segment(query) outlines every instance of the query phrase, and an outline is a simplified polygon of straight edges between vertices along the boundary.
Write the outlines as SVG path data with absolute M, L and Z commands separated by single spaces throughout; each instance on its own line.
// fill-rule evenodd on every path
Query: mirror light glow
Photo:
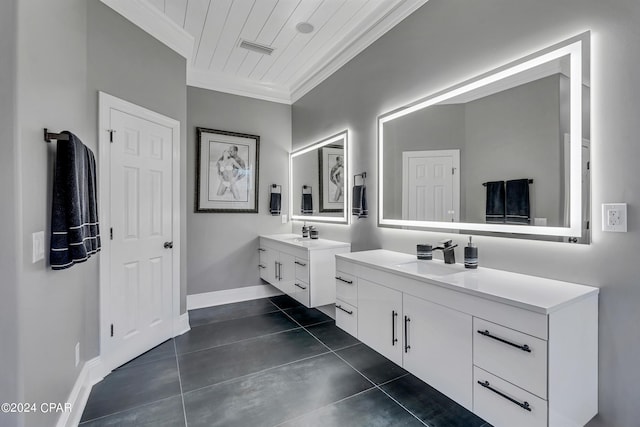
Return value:
M 289 186 L 290 190 L 289 203 L 289 209 L 291 219 L 294 220 L 316 222 L 327 222 L 343 224 L 348 224 L 351 217 L 350 212 L 350 195 L 349 191 L 350 175 L 350 166 L 349 135 L 349 131 L 346 130 L 291 153 L 289 160 Z M 344 146 L 344 163 L 346 167 L 345 177 L 343 187 L 344 200 L 345 200 L 342 217 L 336 216 L 300 215 L 294 214 L 293 197 L 293 192 L 297 191 L 293 186 L 293 160 L 294 158 L 318 149 L 337 142 L 343 142 Z
M 379 226 L 459 230 L 473 230 L 489 232 L 528 234 L 551 236 L 580 237 L 582 233 L 582 191 L 581 187 L 582 153 L 582 95 L 583 73 L 582 66 L 583 60 L 582 55 L 584 44 L 579 35 L 569 43 L 560 47 L 552 47 L 475 79 L 434 95 L 382 115 L 378 119 L 378 222 Z M 570 212 L 569 227 L 554 227 L 523 225 L 421 221 L 413 221 L 383 218 L 384 196 L 383 185 L 384 181 L 384 124 L 390 121 L 488 85 L 565 56 L 569 56 L 570 60 L 570 193 Z

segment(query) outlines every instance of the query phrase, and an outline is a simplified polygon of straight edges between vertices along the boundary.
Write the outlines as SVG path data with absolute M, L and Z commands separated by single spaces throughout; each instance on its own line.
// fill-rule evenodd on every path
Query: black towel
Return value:
M 279 193 L 273 193 L 273 191 L 270 195 L 270 213 L 275 216 L 281 214 L 281 194 Z
M 302 196 L 302 200 L 301 213 L 304 214 L 312 214 L 313 212 L 313 207 L 312 194 L 308 193 L 303 193 Z
M 493 181 L 486 183 L 486 210 L 485 217 L 486 223 L 505 223 L 505 185 L 504 181 Z
M 510 180 L 506 182 L 506 199 L 505 222 L 511 224 L 522 224 L 526 225 L 530 224 L 530 209 L 529 186 L 529 179 L 519 179 L 515 180 Z
M 50 262 L 52 269 L 57 270 L 66 269 L 77 263 L 83 262 L 100 250 L 101 245 L 99 233 L 95 159 L 92 151 L 83 144 L 78 137 L 68 131 L 62 133 L 68 135 L 68 141 L 58 140 L 57 145 L 52 207 L 51 224 Z
M 352 193 L 352 215 L 358 216 L 358 218 L 368 218 L 368 210 L 366 192 L 366 185 L 354 185 Z

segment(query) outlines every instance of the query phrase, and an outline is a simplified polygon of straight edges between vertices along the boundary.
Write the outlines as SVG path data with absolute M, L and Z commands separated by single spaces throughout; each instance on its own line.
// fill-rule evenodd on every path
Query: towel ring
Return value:
M 354 186 L 356 182 L 356 177 L 361 177 L 363 186 L 365 183 L 365 181 L 367 173 L 365 172 L 363 172 L 359 174 L 355 174 L 353 180 L 354 178 Z
M 270 193 L 277 193 L 281 194 L 282 192 L 282 185 L 274 184 L 273 183 L 270 187 Z M 273 190 L 277 188 L 279 188 L 279 191 L 275 191 Z
M 312 194 L 312 187 L 307 185 L 303 185 L 302 190 L 302 194 Z M 308 193 L 305 193 L 305 190 L 308 190 Z

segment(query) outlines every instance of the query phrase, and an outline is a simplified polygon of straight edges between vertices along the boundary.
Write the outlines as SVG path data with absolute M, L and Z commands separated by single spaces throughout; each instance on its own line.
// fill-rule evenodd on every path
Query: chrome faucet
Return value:
M 433 250 L 443 250 L 444 260 L 445 264 L 455 264 L 455 255 L 454 248 L 457 247 L 457 244 L 452 245 L 452 240 L 450 239 L 439 241 L 442 246 L 434 247 Z

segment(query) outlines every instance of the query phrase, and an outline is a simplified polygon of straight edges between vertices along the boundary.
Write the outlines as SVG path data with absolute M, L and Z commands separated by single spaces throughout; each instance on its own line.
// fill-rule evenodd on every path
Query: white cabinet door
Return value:
M 277 287 L 276 278 L 276 274 L 278 258 L 278 252 L 272 248 L 262 245 L 260 248 L 260 277 L 266 281 Z
M 419 298 L 404 294 L 403 308 L 404 314 L 402 323 L 405 327 L 404 336 L 406 340 L 403 350 L 403 367 L 421 379 L 470 410 L 472 406 L 472 316 Z
M 402 365 L 402 339 L 401 335 L 402 315 L 402 293 L 380 285 L 358 278 L 358 339 L 398 365 Z
M 295 293 L 298 288 L 294 286 L 295 280 L 295 257 L 287 253 L 281 252 L 279 254 L 279 265 L 277 270 L 279 287 L 282 291 L 289 295 Z

